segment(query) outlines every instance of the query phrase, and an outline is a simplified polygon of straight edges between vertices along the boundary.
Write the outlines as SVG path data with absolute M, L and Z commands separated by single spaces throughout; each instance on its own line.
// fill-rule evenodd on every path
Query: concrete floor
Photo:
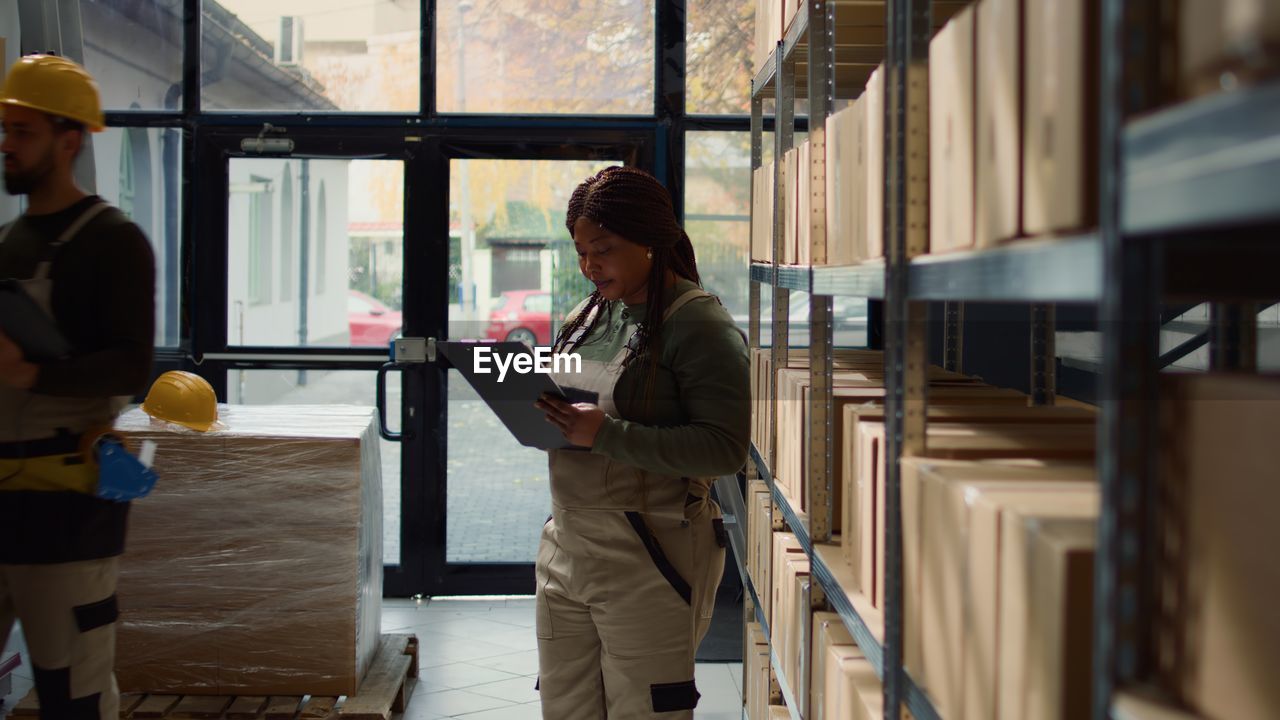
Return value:
M 384 600 L 382 630 L 386 632 L 411 632 L 417 635 L 422 646 L 420 681 L 402 720 L 442 720 L 450 717 L 471 720 L 541 720 L 540 701 L 534 688 L 537 672 L 534 599 L 522 596 L 517 598 L 454 598 L 418 600 Z M 742 716 L 742 667 L 740 663 L 718 664 L 698 664 L 695 677 L 702 698 L 695 714 L 696 720 L 739 720 Z M 32 687 L 30 664 L 24 664 L 14 675 L 14 689 L 0 708 L 2 718 Z M 26 653 L 20 632 L 15 633 L 4 650 Z

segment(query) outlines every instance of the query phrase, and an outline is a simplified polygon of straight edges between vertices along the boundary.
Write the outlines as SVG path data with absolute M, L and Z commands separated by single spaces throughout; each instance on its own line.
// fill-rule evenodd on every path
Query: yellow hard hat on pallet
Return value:
M 35 54 L 22 57 L 9 71 L 0 95 L 0 106 L 16 106 L 28 108 L 82 123 L 91 133 L 105 130 L 105 119 L 102 111 L 98 85 L 83 67 L 71 60 L 53 55 Z
M 185 371 L 170 371 L 161 375 L 153 384 L 141 408 L 150 416 L 157 419 L 178 424 L 200 432 L 206 432 L 214 426 L 218 419 L 216 395 L 211 385 L 202 377 Z

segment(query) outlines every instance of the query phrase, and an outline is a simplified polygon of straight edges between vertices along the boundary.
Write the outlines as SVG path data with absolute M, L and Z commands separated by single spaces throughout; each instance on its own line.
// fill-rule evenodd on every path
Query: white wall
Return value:
M 292 159 L 235 160 L 230 166 L 229 248 L 228 339 L 231 344 L 292 346 L 298 344 L 300 270 L 294 270 L 290 298 L 281 299 L 282 235 L 285 201 L 283 190 L 286 167 L 292 176 L 293 195 L 294 267 L 300 262 L 301 192 L 300 161 Z M 307 343 L 318 345 L 345 345 L 349 341 L 346 310 L 348 250 L 346 199 L 347 193 L 346 163 L 341 161 L 310 161 L 311 215 Z M 253 304 L 249 298 L 249 232 L 251 195 L 235 191 L 236 186 L 249 186 L 255 177 L 270 180 L 273 225 L 270 237 L 271 268 L 268 277 L 271 291 L 267 303 Z M 323 291 L 317 292 L 320 186 L 325 188 L 326 258 Z

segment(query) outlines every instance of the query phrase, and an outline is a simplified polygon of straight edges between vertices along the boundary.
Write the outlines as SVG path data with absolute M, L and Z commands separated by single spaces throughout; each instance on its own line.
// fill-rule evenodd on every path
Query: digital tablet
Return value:
M 36 363 L 60 359 L 70 354 L 71 346 L 52 319 L 21 286 L 17 280 L 0 278 L 0 330 L 21 349 L 27 361 Z
M 519 341 L 490 342 L 444 341 L 436 343 L 437 350 L 452 367 L 457 369 L 522 445 L 542 449 L 585 449 L 569 444 L 557 426 L 546 421 L 546 413 L 533 405 L 543 393 L 561 397 L 570 402 L 598 403 L 598 394 L 557 384 L 551 374 L 538 370 L 542 368 L 554 369 L 554 360 L 546 348 L 533 349 Z

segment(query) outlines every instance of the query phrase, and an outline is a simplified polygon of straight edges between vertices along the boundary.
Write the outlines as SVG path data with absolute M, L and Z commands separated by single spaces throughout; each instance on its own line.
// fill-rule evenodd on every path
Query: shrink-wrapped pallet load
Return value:
M 353 695 L 379 644 L 382 591 L 382 492 L 378 439 L 370 407 L 219 406 L 220 424 L 206 434 L 154 420 L 137 408 L 119 417 L 116 427 L 133 447 L 148 439 L 158 444 L 153 467 L 161 478 L 151 495 L 132 504 L 127 550 L 121 559 L 118 592 L 122 609 L 117 640 L 117 676 L 122 691 L 199 694 L 284 695 Z

